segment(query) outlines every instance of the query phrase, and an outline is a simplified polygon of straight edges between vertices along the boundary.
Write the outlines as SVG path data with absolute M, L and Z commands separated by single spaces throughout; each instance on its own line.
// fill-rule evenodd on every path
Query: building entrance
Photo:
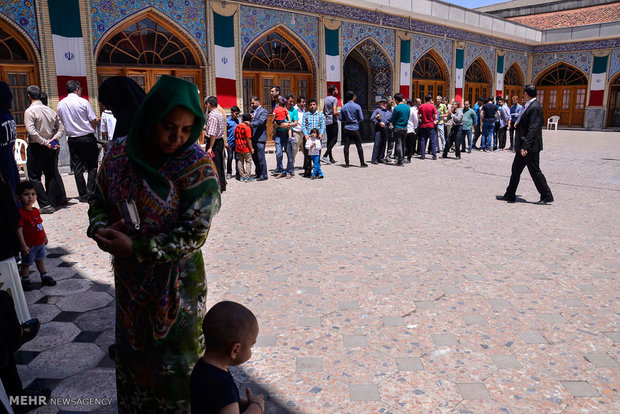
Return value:
M 490 93 L 491 79 L 490 72 L 486 64 L 479 58 L 472 62 L 468 68 L 465 75 L 465 92 L 464 90 L 465 100 L 469 100 L 472 107 L 479 97 L 483 97 L 487 98 L 490 97 Z
M 559 124 L 567 126 L 583 127 L 584 123 L 585 109 L 585 100 L 588 81 L 586 76 L 579 70 L 565 63 L 559 63 L 546 71 L 538 77 L 536 84 L 537 90 L 537 97 L 543 108 L 543 114 L 546 120 L 552 116 L 556 115 L 560 116 Z
M 523 78 L 522 74 L 518 67 L 516 63 L 511 65 L 504 75 L 504 93 L 503 97 L 505 98 L 508 105 L 511 106 L 512 104 L 512 97 L 517 96 L 519 100 L 519 103 L 522 103 L 523 91 L 524 87 Z
M 430 94 L 434 100 L 437 95 L 446 96 L 448 80 L 448 70 L 440 57 L 434 50 L 430 50 L 421 57 L 415 65 L 412 75 L 413 79 L 413 98 L 420 98 L 423 104 L 425 95 Z

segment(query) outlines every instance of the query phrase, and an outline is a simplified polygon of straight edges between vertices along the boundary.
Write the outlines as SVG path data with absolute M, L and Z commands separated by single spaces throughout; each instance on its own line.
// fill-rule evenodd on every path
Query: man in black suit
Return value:
M 266 131 L 266 125 L 268 114 L 267 110 L 261 106 L 260 100 L 257 96 L 251 97 L 252 114 L 252 118 L 250 125 L 253 131 L 252 144 L 255 149 L 253 156 L 257 181 L 263 181 L 268 179 L 266 158 L 265 157 L 265 149 L 267 136 Z
M 537 204 L 548 204 L 554 201 L 553 195 L 539 166 L 539 155 L 543 148 L 542 134 L 543 120 L 542 108 L 540 104 L 536 99 L 537 92 L 535 85 L 526 85 L 524 89 L 524 101 L 526 102 L 524 108 L 516 122 L 517 134 L 515 138 L 515 157 L 513 161 L 510 181 L 505 194 L 496 196 L 497 199 L 512 202 L 516 202 L 516 192 L 523 169 L 527 167 L 534 183 L 541 197 Z

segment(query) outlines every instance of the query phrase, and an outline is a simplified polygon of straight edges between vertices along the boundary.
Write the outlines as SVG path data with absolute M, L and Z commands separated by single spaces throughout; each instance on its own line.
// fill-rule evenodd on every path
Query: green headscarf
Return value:
M 151 141 L 153 137 L 149 136 L 157 124 L 168 115 L 171 110 L 178 106 L 184 107 L 193 113 L 197 117 L 187 142 L 173 154 L 163 160 L 162 164 L 168 159 L 185 151 L 197 141 L 204 127 L 205 119 L 200 102 L 197 86 L 190 82 L 167 75 L 162 75 L 158 82 L 153 86 L 140 107 L 132 123 L 126 146 L 128 156 L 154 190 L 160 197 L 165 198 L 170 190 L 168 179 L 162 175 L 159 171 L 144 160 L 143 142 L 146 140 Z

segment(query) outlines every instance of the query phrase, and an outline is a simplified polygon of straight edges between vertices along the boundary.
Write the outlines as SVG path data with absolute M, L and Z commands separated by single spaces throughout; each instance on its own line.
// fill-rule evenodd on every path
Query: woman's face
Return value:
M 170 111 L 167 116 L 158 123 L 155 130 L 156 145 L 160 152 L 167 155 L 172 154 L 185 144 L 188 140 L 191 134 L 195 120 L 195 115 L 190 111 L 183 107 L 177 106 Z

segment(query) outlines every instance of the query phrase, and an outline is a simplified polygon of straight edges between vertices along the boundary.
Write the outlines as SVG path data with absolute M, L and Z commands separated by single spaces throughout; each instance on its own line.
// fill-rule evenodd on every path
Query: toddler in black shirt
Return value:
M 264 414 L 264 403 L 262 395 L 254 396 L 250 388 L 246 389 L 247 398 L 241 398 L 237 387 L 227 367 L 240 365 L 251 358 L 251 348 L 255 344 L 259 329 L 255 315 L 248 309 L 239 303 L 224 301 L 216 304 L 208 311 L 204 318 L 202 328 L 205 340 L 205 354 L 196 364 L 192 372 L 190 380 L 191 402 L 191 414 L 236 414 L 240 413 L 249 414 Z

